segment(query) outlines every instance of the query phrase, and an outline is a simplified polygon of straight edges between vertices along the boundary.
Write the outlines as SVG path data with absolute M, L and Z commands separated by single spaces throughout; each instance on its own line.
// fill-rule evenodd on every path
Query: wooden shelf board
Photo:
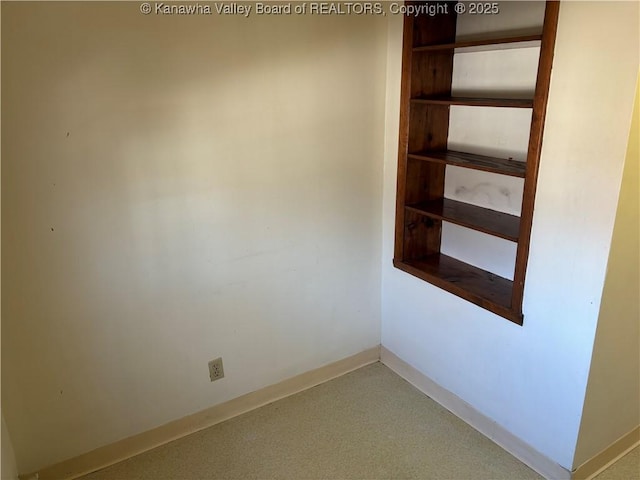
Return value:
M 479 170 L 522 178 L 525 178 L 526 167 L 526 163 L 510 159 L 505 159 L 455 151 L 422 151 L 408 154 L 408 158 L 416 160 L 428 161 Z
M 497 98 L 463 97 L 435 96 L 424 97 L 417 97 L 411 98 L 411 102 L 436 105 L 448 105 L 471 106 L 497 107 L 518 108 L 533 108 L 533 99 Z
M 524 35 L 500 38 L 459 41 L 452 43 L 420 46 L 413 48 L 413 52 L 426 52 L 448 50 L 455 50 L 460 53 L 464 52 L 477 51 L 493 50 L 513 48 L 523 48 L 540 45 L 542 36 L 540 33 L 535 35 Z
M 520 218 L 516 216 L 466 203 L 444 198 L 405 206 L 405 208 L 422 215 L 437 219 L 446 221 L 514 242 L 518 241 Z
M 481 307 L 489 310 L 521 326 L 523 322 L 523 313 L 511 309 L 511 296 L 514 282 L 443 254 L 433 254 L 419 260 L 412 260 L 408 261 L 394 260 L 394 266 Z

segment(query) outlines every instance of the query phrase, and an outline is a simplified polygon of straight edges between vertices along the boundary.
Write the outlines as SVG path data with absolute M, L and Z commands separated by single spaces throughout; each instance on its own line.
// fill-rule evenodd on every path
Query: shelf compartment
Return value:
M 526 171 L 526 163 L 521 161 L 513 160 L 474 154 L 463 152 L 446 150 L 448 151 L 424 151 L 408 154 L 408 158 L 415 160 L 425 161 L 450 165 L 516 177 L 524 178 Z
M 460 106 L 495 107 L 518 108 L 533 108 L 533 99 L 495 98 L 465 97 L 437 96 L 422 96 L 411 98 L 412 103 L 435 105 L 444 105 L 449 106 L 453 105 Z
M 497 275 L 443 254 L 439 253 L 430 255 L 419 260 L 394 260 L 394 266 L 400 269 L 481 307 L 491 311 L 520 325 L 524 322 L 522 313 L 511 308 L 511 299 L 513 287 L 513 282 Z
M 524 35 L 500 38 L 459 41 L 451 43 L 447 43 L 414 47 L 412 52 L 430 52 L 446 50 L 454 50 L 460 53 L 464 52 L 494 50 L 513 48 L 524 48 L 536 46 L 540 46 L 542 35 L 537 33 L 536 35 Z
M 416 213 L 435 219 L 442 220 L 498 237 L 514 242 L 518 241 L 520 218 L 516 216 L 466 203 L 444 198 L 405 206 L 405 208 Z

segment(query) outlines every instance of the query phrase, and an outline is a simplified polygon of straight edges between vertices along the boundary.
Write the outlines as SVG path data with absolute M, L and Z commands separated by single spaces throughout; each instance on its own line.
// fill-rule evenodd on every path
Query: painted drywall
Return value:
M 1 480 L 13 480 L 17 479 L 17 469 L 13 445 L 4 419 L 4 415 L 2 415 L 1 422 L 1 457 L 0 461 L 1 465 Z
M 562 2 L 537 192 L 524 303 L 524 326 L 520 327 L 392 267 L 400 84 L 401 19 L 390 18 L 388 54 L 383 217 L 382 345 L 564 468 L 572 468 L 582 410 L 628 137 L 638 65 L 638 4 L 634 2 Z
M 386 45 L 386 21 L 382 16 L 206 15 L 141 15 L 138 2 L 17 2 L 2 4 L 2 168 L 2 278 L 2 353 L 3 411 L 10 426 L 20 473 L 30 471 L 115 441 L 380 344 L 381 190 L 382 186 Z M 207 361 L 222 356 L 226 378 L 210 384 Z
M 616 216 L 597 328 L 582 419 L 574 463 L 574 468 L 579 466 L 623 436 L 640 425 L 640 281 L 639 226 L 640 210 L 639 206 L 640 192 L 640 81 L 636 91 L 635 104 Z

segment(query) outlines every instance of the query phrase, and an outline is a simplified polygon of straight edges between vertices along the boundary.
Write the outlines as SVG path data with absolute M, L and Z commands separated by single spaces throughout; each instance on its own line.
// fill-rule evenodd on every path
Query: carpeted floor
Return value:
M 594 480 L 636 480 L 640 479 L 640 447 L 636 447 L 630 452 L 610 467 L 597 476 L 596 476 Z
M 495 444 L 417 390 L 382 364 L 376 363 L 306 391 L 263 407 L 87 476 L 83 480 L 184 479 L 407 479 L 495 479 L 518 480 L 537 479 L 541 477 Z M 603 473 L 598 480 L 629 480 L 634 478 L 630 470 L 621 471 L 624 476 L 615 476 L 617 465 Z

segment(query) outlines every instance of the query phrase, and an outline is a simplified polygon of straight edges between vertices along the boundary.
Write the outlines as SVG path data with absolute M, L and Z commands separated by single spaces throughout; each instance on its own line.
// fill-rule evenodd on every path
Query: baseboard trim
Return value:
M 573 473 L 572 480 L 590 480 L 635 448 L 640 445 L 640 425 L 630 432 L 620 438 L 608 447 L 581 465 Z
M 278 383 L 244 395 L 153 429 L 99 448 L 32 473 L 18 476 L 22 480 L 36 478 L 40 480 L 71 480 L 117 463 L 139 454 L 183 437 L 278 400 L 300 392 L 380 360 L 380 345 L 354 355 L 338 361 L 301 374 Z
M 410 365 L 382 345 L 380 361 L 428 396 L 468 424 L 547 479 L 560 480 L 571 480 L 571 472 L 547 457 L 505 429 L 454 394 L 442 387 Z

